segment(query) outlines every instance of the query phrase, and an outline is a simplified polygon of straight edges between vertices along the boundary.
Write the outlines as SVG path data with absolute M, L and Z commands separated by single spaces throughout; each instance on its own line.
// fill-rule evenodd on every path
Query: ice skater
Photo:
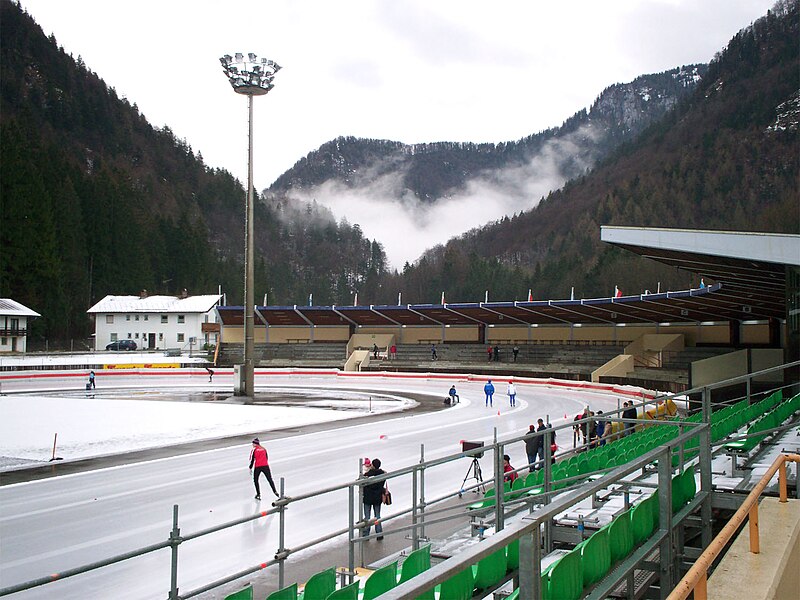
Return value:
M 91 388 L 92 389 L 96 389 L 95 380 L 95 373 L 92 369 L 89 374 L 88 379 L 88 384 L 87 389 Z
M 268 457 L 266 449 L 260 445 L 259 439 L 255 438 L 252 442 L 253 446 L 250 455 L 249 469 L 252 475 L 256 492 L 255 500 L 261 500 L 259 480 L 260 474 L 263 472 L 271 488 L 276 497 L 279 497 L 273 481 L 268 463 Z
M 207 367 L 205 368 L 208 373 L 209 377 L 209 383 L 211 383 L 213 379 L 214 371 L 211 369 Z
M 485 398 L 485 406 L 493 406 L 493 396 L 495 389 L 490 378 L 484 386 Z
M 507 393 L 509 397 L 510 405 L 511 407 L 515 407 L 516 389 L 512 381 L 509 381 L 507 388 Z

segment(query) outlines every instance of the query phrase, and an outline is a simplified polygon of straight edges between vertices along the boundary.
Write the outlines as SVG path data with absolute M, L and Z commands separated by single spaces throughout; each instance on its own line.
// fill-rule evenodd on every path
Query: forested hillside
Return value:
M 334 181 L 350 188 L 366 187 L 382 177 L 392 175 L 396 186 L 392 193 L 398 200 L 409 193 L 426 204 L 457 193 L 472 180 L 485 176 L 492 177 L 495 171 L 527 166 L 549 148 L 568 139 L 568 150 L 555 158 L 561 179 L 567 180 L 580 175 L 624 141 L 633 139 L 651 123 L 660 119 L 694 88 L 705 72 L 707 65 L 689 65 L 657 74 L 643 75 L 626 84 L 614 84 L 603 91 L 589 110 L 580 110 L 563 124 L 515 141 L 477 144 L 471 143 L 439 142 L 408 145 L 399 142 L 345 137 L 328 142 L 301 159 L 268 189 L 271 194 L 283 196 Z
M 604 245 L 599 240 L 601 225 L 620 225 L 800 233 L 798 127 L 800 74 L 798 1 L 779 2 L 770 13 L 736 35 L 715 59 L 695 92 L 666 118 L 649 128 L 638 140 L 622 147 L 591 173 L 568 183 L 532 210 L 477 229 L 432 250 L 396 278 L 386 283 L 386 287 L 406 290 L 410 302 L 434 302 L 445 289 L 449 302 L 482 300 L 486 289 L 495 300 L 525 299 L 530 287 L 536 298 L 568 298 L 573 285 L 578 297 L 610 296 L 616 284 L 626 293 L 638 293 L 646 289 L 684 289 L 692 283 L 690 276 Z
M 120 97 L 79 59 L 66 54 L 19 6 L 7 0 L 0 1 L 0 292 L 44 315 L 32 323 L 31 346 L 87 336 L 91 332 L 85 311 L 105 294 L 135 294 L 144 288 L 153 293 L 215 293 L 221 284 L 231 303 L 241 302 L 245 188 L 227 172 L 206 166 L 201 157 L 167 128 L 153 129 L 136 107 Z M 372 289 L 386 261 L 379 245 L 365 239 L 357 225 L 337 224 L 327 212 L 315 206 L 261 205 L 256 213 L 257 299 L 267 292 L 271 303 L 299 303 L 313 291 L 317 303 L 350 302 L 355 289 Z

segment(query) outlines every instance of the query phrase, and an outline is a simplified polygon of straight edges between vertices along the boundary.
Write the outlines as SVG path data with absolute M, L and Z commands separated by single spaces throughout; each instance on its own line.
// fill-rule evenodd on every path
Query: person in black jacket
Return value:
M 382 540 L 382 525 L 380 521 L 380 512 L 383 499 L 383 492 L 386 487 L 385 480 L 377 483 L 365 485 L 363 487 L 363 506 L 365 519 L 370 519 L 373 512 L 376 520 L 375 531 L 378 535 L 376 540 Z M 387 473 L 379 467 L 381 467 L 381 460 L 376 458 L 371 461 L 370 469 L 365 473 L 365 477 L 373 477 Z M 369 535 L 370 527 L 367 527 L 362 530 L 362 535 Z
M 622 413 L 622 418 L 629 419 L 637 419 L 637 411 L 633 403 L 624 402 L 623 406 L 625 409 Z M 634 432 L 635 423 L 624 423 L 624 434 L 627 436 Z

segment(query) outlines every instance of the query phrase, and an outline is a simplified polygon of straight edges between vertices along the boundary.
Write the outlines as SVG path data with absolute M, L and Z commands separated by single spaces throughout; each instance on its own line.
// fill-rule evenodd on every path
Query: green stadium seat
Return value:
M 632 507 L 630 515 L 631 532 L 633 537 L 634 545 L 639 545 L 648 539 L 653 530 L 653 521 L 649 507 L 643 500 Z
M 397 560 L 374 571 L 366 581 L 364 585 L 364 591 L 362 600 L 372 600 L 390 590 L 397 585 Z
M 630 514 L 630 509 L 615 517 L 610 524 L 606 526 L 608 529 L 609 545 L 612 565 L 628 555 L 632 550 L 634 545 L 631 527 Z
M 430 545 L 426 545 L 410 553 L 402 563 L 400 578 L 398 583 L 402 583 L 412 578 L 430 568 Z M 417 597 L 417 600 L 434 600 L 435 594 L 433 588 Z
M 485 589 L 489 588 L 502 580 L 506 573 L 507 567 L 507 561 L 505 548 L 503 548 L 483 559 L 473 566 L 474 583 L 475 589 Z
M 611 555 L 608 536 L 608 529 L 602 528 L 589 537 L 582 545 L 581 552 L 581 556 L 584 587 L 590 586 L 599 581 L 607 574 L 611 566 Z
M 439 592 L 439 600 L 468 600 L 472 597 L 474 586 L 473 572 L 471 566 L 462 571 L 441 584 Z
M 251 585 L 248 585 L 247 587 L 225 597 L 225 600 L 253 600 L 253 589 Z
M 328 596 L 326 600 L 358 600 L 359 590 L 359 581 L 355 581 L 355 582 L 334 591 Z
M 305 585 L 303 591 L 300 596 L 300 600 L 326 600 L 331 593 L 335 590 L 336 582 L 335 571 L 333 567 L 312 576 Z
M 297 600 L 297 583 L 293 583 L 293 584 L 289 586 L 276 591 L 270 594 L 265 600 Z
M 583 588 L 583 576 L 580 549 L 576 548 L 571 551 L 555 563 L 549 571 L 548 598 L 560 600 L 577 600 L 581 597 Z
M 507 564 L 507 571 L 513 571 L 519 569 L 519 547 L 520 543 L 519 539 L 512 541 L 506 548 Z

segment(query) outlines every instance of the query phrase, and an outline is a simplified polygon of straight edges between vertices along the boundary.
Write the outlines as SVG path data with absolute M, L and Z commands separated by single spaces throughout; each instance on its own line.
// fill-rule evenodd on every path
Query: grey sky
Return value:
M 232 93 L 217 61 L 224 53 L 253 52 L 283 65 L 272 93 L 255 101 L 255 184 L 261 190 L 303 156 L 340 134 L 412 142 L 513 140 L 558 124 L 581 108 L 587 107 L 606 86 L 688 63 L 709 61 L 737 31 L 768 11 L 772 0 L 694 0 L 522 2 L 487 3 L 470 0 L 341 1 L 143 0 L 134 3 L 103 0 L 22 0 L 23 8 L 74 57 L 81 55 L 87 66 L 138 107 L 153 126 L 167 125 L 211 166 L 226 168 L 243 181 L 246 175 L 246 99 Z

